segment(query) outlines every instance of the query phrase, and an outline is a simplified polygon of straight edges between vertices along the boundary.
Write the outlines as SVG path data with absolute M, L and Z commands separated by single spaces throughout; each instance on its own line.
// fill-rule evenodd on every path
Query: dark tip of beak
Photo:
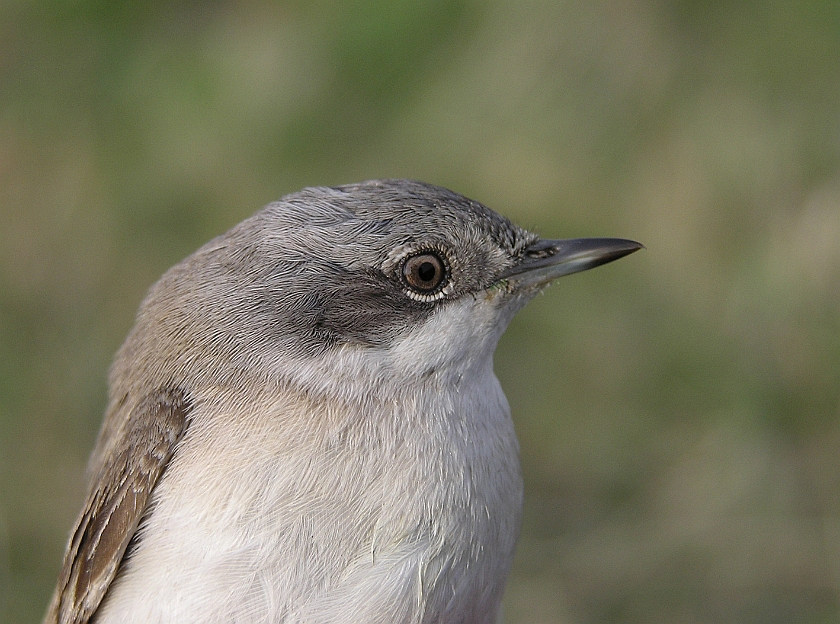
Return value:
M 614 261 L 643 248 L 642 244 L 631 240 L 610 238 L 585 238 L 581 239 L 551 240 L 538 240 L 525 250 L 520 262 L 500 277 L 518 287 L 539 286 L 559 277 L 589 269 Z

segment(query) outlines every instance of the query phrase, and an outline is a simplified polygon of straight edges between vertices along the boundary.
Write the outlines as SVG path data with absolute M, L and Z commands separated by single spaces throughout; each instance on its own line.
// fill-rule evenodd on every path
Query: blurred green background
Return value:
M 839 622 L 840 614 L 840 4 L 836 0 L 791 2 L 607 0 L 582 1 L 496 0 L 229 2 L 7 1 L 0 2 L 0 623 L 35 622 L 41 617 L 57 573 L 67 533 L 82 501 L 84 466 L 105 406 L 107 368 L 147 288 L 171 265 L 271 200 L 307 185 L 331 185 L 378 177 L 412 177 L 450 187 L 549 237 L 620 236 L 642 241 L 647 250 L 595 271 L 563 279 L 518 316 L 501 343 L 495 364 L 513 409 L 526 477 L 526 523 L 505 600 L 506 622 L 574 623 Z

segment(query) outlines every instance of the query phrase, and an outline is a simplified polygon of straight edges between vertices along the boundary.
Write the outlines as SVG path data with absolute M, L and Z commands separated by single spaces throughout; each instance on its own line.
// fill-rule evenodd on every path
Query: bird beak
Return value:
M 517 290 L 542 286 L 559 277 L 593 268 L 611 262 L 643 248 L 642 244 L 630 240 L 609 238 L 585 238 L 581 239 L 551 240 L 538 240 L 526 249 L 520 262 L 503 273 L 498 280 Z

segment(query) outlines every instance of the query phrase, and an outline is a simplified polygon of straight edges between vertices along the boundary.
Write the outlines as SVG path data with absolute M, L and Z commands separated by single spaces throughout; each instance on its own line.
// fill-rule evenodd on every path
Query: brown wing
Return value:
M 117 572 L 129 543 L 136 530 L 154 487 L 172 455 L 174 448 L 185 432 L 191 403 L 183 391 L 168 389 L 150 394 L 133 409 L 121 438 L 101 468 L 75 527 L 66 553 L 63 567 L 44 624 L 86 624 L 98 607 Z

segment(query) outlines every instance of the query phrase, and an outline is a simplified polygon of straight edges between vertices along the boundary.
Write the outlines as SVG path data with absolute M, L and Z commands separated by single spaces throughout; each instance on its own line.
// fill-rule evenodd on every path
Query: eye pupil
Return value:
M 435 266 L 430 262 L 424 262 L 418 267 L 417 271 L 419 278 L 423 281 L 427 282 L 431 282 L 434 278 L 437 271 Z
M 433 294 L 441 289 L 446 280 L 447 274 L 445 263 L 437 253 L 426 251 L 410 257 L 404 263 L 402 272 L 404 281 L 414 291 L 424 295 Z

